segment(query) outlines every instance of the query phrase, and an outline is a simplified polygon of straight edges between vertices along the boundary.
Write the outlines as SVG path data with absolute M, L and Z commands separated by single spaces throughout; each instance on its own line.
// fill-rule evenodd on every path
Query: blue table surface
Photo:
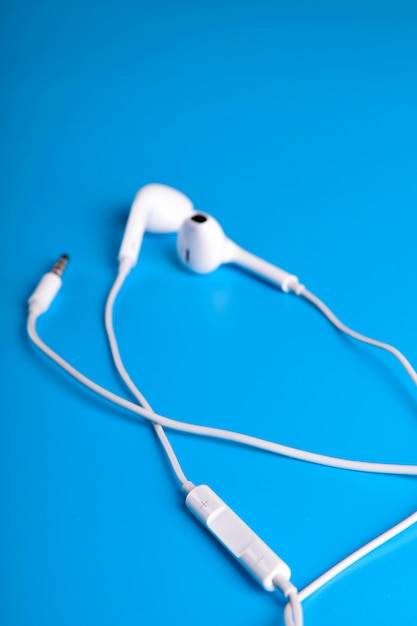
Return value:
M 9 626 L 179 624 L 183 626 L 283 626 L 283 603 L 278 595 L 265 593 L 186 512 L 183 498 L 149 425 L 106 403 L 78 385 L 30 344 L 25 331 L 26 300 L 39 280 L 63 251 L 72 256 L 60 295 L 38 325 L 40 336 L 83 373 L 118 394 L 130 397 L 111 364 L 103 324 L 103 304 L 116 273 L 117 252 L 135 190 L 150 182 L 162 182 L 184 191 L 199 209 L 214 214 L 234 242 L 294 273 L 351 327 L 397 346 L 417 364 L 416 232 L 417 228 L 417 8 L 414 2 L 175 2 L 16 1 L 1 3 L 1 192 L 0 267 L 2 281 L 1 338 L 2 409 L 0 447 L 1 502 L 0 623 Z M 146 236 L 138 264 L 116 303 L 115 326 L 126 367 L 156 411 L 173 418 L 240 431 L 315 452 L 368 461 L 417 463 L 417 392 L 394 358 L 341 336 L 312 306 L 227 266 L 208 276 L 190 275 L 175 259 L 175 236 Z M 210 484 L 290 565 L 294 582 L 300 589 L 347 554 L 413 512 L 417 505 L 413 478 L 371 475 L 324 468 L 225 443 L 174 433 L 169 437 L 191 481 Z M 306 626 L 416 625 L 415 573 L 417 530 L 412 528 L 334 580 L 304 603 Z

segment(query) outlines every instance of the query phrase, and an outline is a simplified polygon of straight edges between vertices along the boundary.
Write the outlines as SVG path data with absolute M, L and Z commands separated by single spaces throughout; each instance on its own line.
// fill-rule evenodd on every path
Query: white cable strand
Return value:
M 372 463 L 353 461 L 312 453 L 231 431 L 189 424 L 166 418 L 152 412 L 149 405 L 131 380 L 121 361 L 112 325 L 109 339 L 114 341 L 112 348 L 120 361 L 123 378 L 136 398 L 150 408 L 144 409 L 116 395 L 95 383 L 79 372 L 57 354 L 42 341 L 36 331 L 37 312 L 33 310 L 29 314 L 27 327 L 30 338 L 43 352 L 77 380 L 96 393 L 116 404 L 151 421 L 155 426 L 159 424 L 169 428 L 192 434 L 226 440 L 309 462 L 345 469 L 368 472 L 413 475 L 417 475 L 417 465 L 407 465 Z M 362 558 L 417 522 L 417 511 L 404 520 L 380 535 L 335 565 L 298 593 L 287 594 L 290 600 L 285 610 L 286 626 L 301 626 L 303 622 L 300 602 L 308 597 L 340 573 Z M 306 290 L 299 293 L 320 310 L 336 328 L 358 340 L 388 351 L 398 359 L 412 379 L 417 385 L 417 373 L 403 354 L 391 345 L 367 337 L 352 330 L 341 322 L 322 301 Z M 112 302 L 109 295 L 111 312 L 114 300 L 123 282 L 125 276 L 121 275 L 116 280 L 111 292 L 113 300 Z M 181 483 L 186 478 L 178 464 L 176 474 Z M 167 452 L 172 449 L 161 427 L 166 442 L 161 442 Z M 172 450 L 171 463 L 176 458 Z
M 303 626 L 303 615 L 301 602 L 339 574 L 359 560 L 411 526 L 417 521 L 417 511 L 410 516 L 363 546 L 331 568 L 298 593 L 295 587 L 291 585 L 291 589 L 284 594 L 290 599 L 284 611 L 285 626 Z M 308 290 L 298 291 L 298 295 L 302 295 L 321 311 L 335 327 L 350 336 L 360 341 L 390 352 L 398 359 L 412 379 L 417 385 L 417 374 L 409 362 L 398 349 L 386 343 L 375 340 L 352 330 L 340 321 L 322 301 Z M 106 309 L 106 326 L 114 360 L 119 373 L 133 394 L 141 401 L 142 395 L 132 381 L 123 364 L 118 347 L 112 323 L 112 307 L 116 296 L 121 287 L 128 272 L 123 272 L 121 267 L 119 275 L 123 276 L 117 279 L 110 293 Z M 113 300 L 111 297 L 114 290 Z
M 308 585 L 298 592 L 299 600 L 303 601 L 343 571 L 370 553 L 407 529 L 417 522 L 417 512 L 415 512 L 391 528 L 375 538 L 342 560 L 324 573 Z
M 120 266 L 119 271 L 107 297 L 105 308 L 105 326 L 112 356 L 116 367 L 122 378 L 131 392 L 138 400 L 140 404 L 152 412 L 151 406 L 133 382 L 125 368 L 121 358 L 113 326 L 113 310 L 115 301 L 126 278 L 130 270 L 130 266 L 123 262 Z
M 301 605 L 301 601 L 307 598 L 343 571 L 412 525 L 417 521 L 417 511 L 406 519 L 357 550 L 324 573 L 298 593 L 295 587 L 285 594 L 289 600 L 284 612 L 285 626 L 303 626 L 303 613 Z M 150 409 L 150 405 L 146 401 L 131 379 L 125 368 L 121 358 L 112 322 L 112 310 L 114 302 L 125 279 L 119 276 L 110 292 L 106 307 L 106 327 L 115 364 L 122 378 L 132 392 L 144 406 Z M 161 426 L 159 426 L 163 434 L 165 434 Z M 359 338 L 356 333 L 355 338 Z
M 31 339 L 39 349 L 79 382 L 97 394 L 133 413 L 167 428 L 199 436 L 230 441 L 243 445 L 267 451 L 275 454 L 321 465 L 355 471 L 384 474 L 408 475 L 417 476 L 417 465 L 408 465 L 354 461 L 305 451 L 248 435 L 223 429 L 192 424 L 168 418 L 143 408 L 113 393 L 94 382 L 82 374 L 51 349 L 39 336 L 36 330 L 37 313 L 31 310 L 28 317 L 27 330 Z
M 303 613 L 301 603 L 297 589 L 290 580 L 289 580 L 282 574 L 277 574 L 273 579 L 273 583 L 275 588 L 279 589 L 282 593 L 289 601 L 285 608 L 284 615 L 285 626 L 303 626 Z
M 129 262 L 120 265 L 118 274 L 112 287 L 108 295 L 105 307 L 105 325 L 110 348 L 114 363 L 121 377 L 133 395 L 144 408 L 153 412 L 152 407 L 140 391 L 134 384 L 125 368 L 121 358 L 113 326 L 113 310 L 115 301 L 120 290 L 131 268 Z M 184 472 L 163 428 L 160 424 L 153 422 L 152 425 L 166 455 L 178 480 L 182 487 L 189 482 Z
M 417 385 L 417 373 L 411 364 L 403 354 L 395 347 L 387 343 L 377 340 L 371 338 L 353 330 L 339 320 L 333 312 L 328 308 L 326 304 L 311 292 L 304 288 L 301 291 L 297 291 L 297 295 L 301 295 L 323 313 L 326 318 L 339 330 L 349 336 L 361 342 L 368 344 L 386 351 L 392 354 L 399 361 L 415 384 Z
M 286 606 L 284 612 L 284 616 L 285 626 L 303 626 L 303 614 L 300 597 L 296 590 L 288 594 L 289 601 Z

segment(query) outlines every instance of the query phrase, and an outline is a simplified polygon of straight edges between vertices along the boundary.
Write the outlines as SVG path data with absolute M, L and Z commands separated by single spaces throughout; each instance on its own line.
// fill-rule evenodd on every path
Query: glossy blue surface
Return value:
M 134 191 L 148 182 L 163 182 L 185 191 L 199 209 L 215 214 L 230 237 L 253 252 L 293 272 L 354 328 L 396 345 L 417 363 L 416 317 L 417 11 L 413 2 L 199 2 L 40 2 L 6 2 L 0 7 L 2 96 L 0 100 L 2 196 L 0 259 L 3 294 L 0 358 L 3 401 L 0 444 L 1 506 L 0 623 L 10 626 L 180 624 L 184 626 L 269 626 L 283 624 L 283 603 L 256 586 L 189 516 L 151 429 L 82 389 L 33 348 L 25 336 L 25 302 L 38 281 L 63 251 L 72 255 L 62 291 L 39 325 L 40 335 L 65 358 L 99 383 L 128 397 L 110 362 L 102 321 L 104 300 L 116 273 L 116 257 Z M 132 273 L 116 306 L 115 325 L 126 366 L 154 408 L 170 417 L 237 430 L 317 452 L 364 460 L 416 463 L 417 392 L 392 358 L 343 338 L 310 306 L 227 267 L 203 278 L 188 274 L 176 262 L 174 237 L 146 237 L 136 272 Z M 292 566 L 294 584 L 302 588 L 328 567 L 417 508 L 414 479 L 363 475 L 316 467 L 238 447 L 174 433 L 171 439 L 191 481 L 208 483 Z M 411 529 L 305 602 L 305 626 L 416 624 L 415 589 L 416 529 Z

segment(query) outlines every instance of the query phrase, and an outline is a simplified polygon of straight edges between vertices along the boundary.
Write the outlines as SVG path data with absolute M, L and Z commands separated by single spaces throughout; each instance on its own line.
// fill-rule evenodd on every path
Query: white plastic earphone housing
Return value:
M 212 217 L 207 214 L 198 212 L 186 219 L 178 231 L 177 244 L 177 250 L 180 260 L 190 269 L 198 273 L 203 274 L 212 272 L 218 268 L 221 264 L 232 262 L 234 255 L 235 244 L 226 237 L 219 223 Z
M 181 192 L 168 186 L 160 184 L 148 184 L 140 189 L 134 198 L 128 219 L 118 257 L 120 263 L 127 260 L 132 268 L 137 261 L 145 231 L 153 233 L 172 233 L 177 232 L 184 220 L 193 213 L 193 205 L 190 199 Z

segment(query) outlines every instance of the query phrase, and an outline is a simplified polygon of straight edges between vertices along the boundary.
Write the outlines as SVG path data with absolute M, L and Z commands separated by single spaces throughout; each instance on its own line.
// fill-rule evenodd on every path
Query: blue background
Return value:
M 417 19 L 416 3 L 324 2 L 46 2 L 7 1 L 1 4 L 1 195 L 0 268 L 2 280 L 1 371 L 3 405 L 1 423 L 0 622 L 9 626 L 174 624 L 246 626 L 283 624 L 283 603 L 253 583 L 185 511 L 181 497 L 151 429 L 88 393 L 38 353 L 25 336 L 25 302 L 39 279 L 63 251 L 72 255 L 62 291 L 48 314 L 39 321 L 40 335 L 71 363 L 108 388 L 127 396 L 111 365 L 102 322 L 104 299 L 115 275 L 117 254 L 131 201 L 137 189 L 148 182 L 163 182 L 186 192 L 198 208 L 216 215 L 229 236 L 249 250 L 295 273 L 352 327 L 398 346 L 417 363 L 416 297 Z M 416 463 L 416 389 L 393 359 L 341 337 L 312 306 L 226 267 L 207 277 L 193 277 L 175 259 L 174 237 L 146 237 L 137 269 L 129 277 L 115 310 L 115 325 L 126 366 L 154 408 L 170 417 L 242 431 L 313 451 L 363 460 Z M 171 439 L 191 481 L 208 483 L 292 566 L 294 582 L 300 589 L 328 567 L 417 508 L 414 479 L 357 474 L 317 467 L 243 448 L 174 433 Z M 416 624 L 415 595 L 416 529 L 411 529 L 304 602 L 307 626 Z

